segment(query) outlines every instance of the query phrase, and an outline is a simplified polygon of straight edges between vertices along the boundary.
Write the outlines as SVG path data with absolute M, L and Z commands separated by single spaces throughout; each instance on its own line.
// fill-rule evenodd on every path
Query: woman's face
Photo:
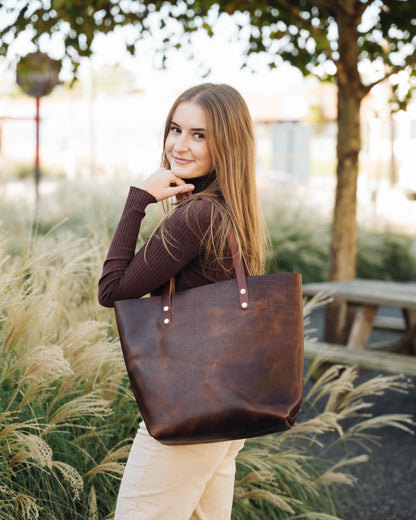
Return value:
M 212 171 L 213 167 L 212 161 L 207 147 L 206 124 L 206 120 L 204 111 L 198 104 L 186 101 L 178 105 L 173 114 L 169 132 L 165 142 L 165 152 L 169 162 L 171 171 L 180 178 L 186 179 L 190 179 L 204 176 Z

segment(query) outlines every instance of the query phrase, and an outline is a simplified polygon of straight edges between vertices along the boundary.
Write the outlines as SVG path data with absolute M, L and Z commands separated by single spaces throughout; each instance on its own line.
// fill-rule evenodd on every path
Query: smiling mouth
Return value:
M 192 160 L 188 159 L 180 158 L 173 156 L 174 161 L 178 163 L 179 164 L 184 164 L 182 165 L 188 164 L 192 162 Z

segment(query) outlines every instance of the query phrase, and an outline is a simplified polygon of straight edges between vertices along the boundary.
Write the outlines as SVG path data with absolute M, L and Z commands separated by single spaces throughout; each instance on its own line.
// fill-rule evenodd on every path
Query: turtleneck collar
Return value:
M 208 174 L 201 177 L 199 177 L 192 179 L 191 179 L 185 181 L 192 184 L 196 187 L 195 188 L 192 193 L 195 194 L 195 193 L 199 193 L 204 190 L 212 183 L 216 176 L 215 172 L 212 172 Z

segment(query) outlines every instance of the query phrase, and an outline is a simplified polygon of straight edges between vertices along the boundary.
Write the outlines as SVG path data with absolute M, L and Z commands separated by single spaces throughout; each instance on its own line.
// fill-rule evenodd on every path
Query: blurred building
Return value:
M 159 166 L 164 119 L 176 93 L 168 93 L 165 98 L 158 92 L 136 92 L 131 79 L 119 70 L 109 69 L 72 89 L 59 87 L 50 95 L 41 99 L 41 165 L 71 178 L 84 177 L 115 177 L 126 174 L 133 177 L 141 176 Z M 280 96 L 247 94 L 245 96 L 257 128 L 258 162 L 259 172 L 285 174 L 302 183 L 311 175 L 334 175 L 336 156 L 336 91 L 335 86 L 308 79 L 298 87 Z M 416 104 L 411 105 L 407 111 L 391 116 L 386 88 L 380 84 L 363 103 L 363 148 L 360 161 L 362 172 L 373 178 L 388 177 L 392 179 L 414 177 L 412 168 L 416 138 Z M 0 96 L 0 164 L 31 164 L 34 156 L 35 138 L 35 101 L 27 96 L 14 93 Z

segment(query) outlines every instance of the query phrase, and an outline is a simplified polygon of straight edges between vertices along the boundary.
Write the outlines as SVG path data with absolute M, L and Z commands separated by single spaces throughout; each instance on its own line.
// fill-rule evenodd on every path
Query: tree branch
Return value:
M 332 9 L 338 16 L 344 14 L 353 15 L 357 15 L 361 17 L 364 11 L 372 4 L 377 0 L 368 0 L 365 2 L 358 0 L 351 0 L 348 2 L 345 0 L 334 0 L 334 2 L 329 2 L 325 0 L 310 0 L 314 3 L 319 7 L 319 3 L 325 4 L 329 3 Z
M 337 7 L 338 3 L 330 0 L 310 0 L 311 4 L 319 9 L 323 12 L 330 16 L 331 16 L 335 17 L 337 10 L 333 8 Z
M 286 10 L 297 20 L 304 24 L 313 36 L 320 37 L 320 41 L 322 45 L 322 36 L 327 42 L 327 36 L 324 30 L 318 28 L 314 26 L 306 19 L 301 16 L 301 11 L 296 7 L 292 5 L 289 1 L 285 0 L 274 0 L 274 4 L 281 8 Z M 331 54 L 331 48 L 328 41 L 328 45 L 325 46 L 325 50 Z M 326 3 L 330 4 L 330 1 L 322 0 L 322 1 Z M 313 0 L 319 3 L 321 0 Z
M 274 4 L 288 11 L 295 18 L 305 24 L 305 23 L 309 26 L 308 20 L 302 17 L 300 9 L 294 6 L 287 0 L 274 0 Z M 316 3 L 317 4 L 321 2 L 321 0 L 314 0 L 311 2 L 312 4 Z M 315 29 L 321 34 L 323 32 L 316 28 L 311 26 L 311 28 Z M 322 2 L 330 4 L 330 1 L 322 0 Z
M 381 83 L 387 79 L 393 74 L 395 74 L 391 71 L 390 71 L 382 77 L 375 81 L 367 85 L 362 85 L 361 89 L 364 94 L 364 97 L 369 93 L 374 86 Z
M 385 73 L 384 76 L 375 81 L 374 81 L 367 85 L 362 85 L 362 91 L 367 95 L 374 86 L 381 83 L 393 75 L 403 70 L 408 66 L 411 66 L 415 64 L 413 63 L 407 63 L 404 65 L 391 67 L 390 70 Z M 416 59 L 412 61 L 416 62 Z
M 362 2 L 358 0 L 356 0 L 357 8 L 357 10 L 361 12 L 361 14 L 371 5 L 377 1 L 378 0 L 368 0 L 364 2 Z

